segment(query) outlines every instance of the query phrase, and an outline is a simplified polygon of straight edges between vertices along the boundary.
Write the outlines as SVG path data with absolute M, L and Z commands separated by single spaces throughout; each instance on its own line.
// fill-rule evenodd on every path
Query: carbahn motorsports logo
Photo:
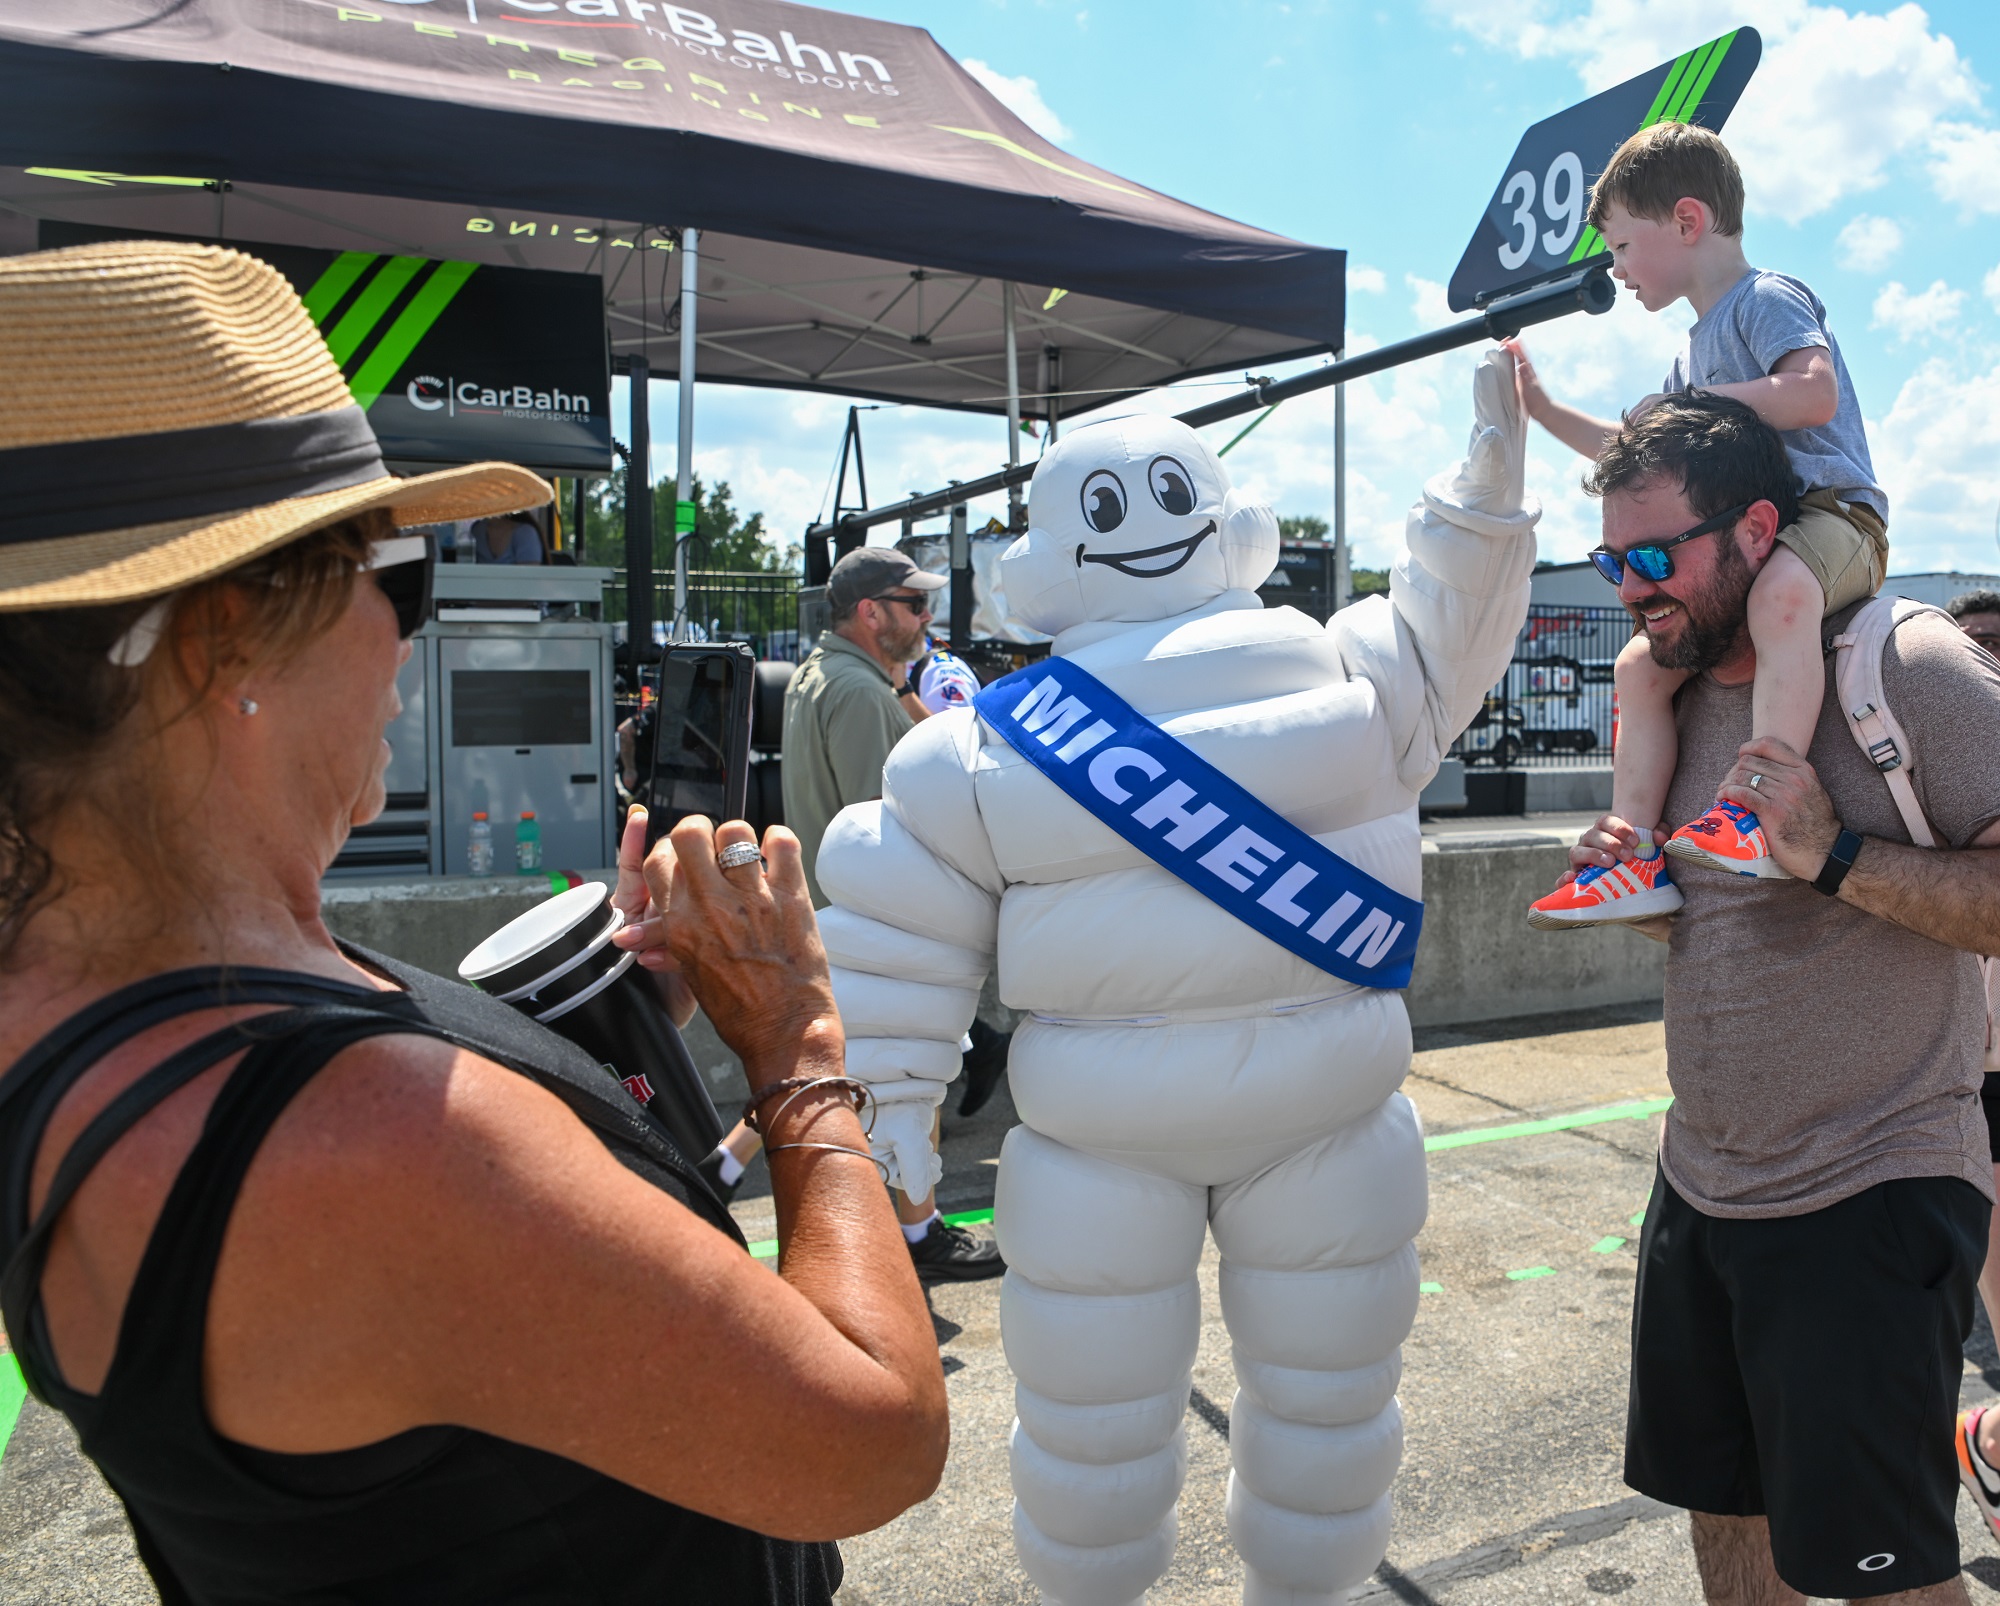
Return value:
M 539 390 L 527 385 L 488 386 L 476 381 L 419 374 L 407 383 L 405 395 L 412 406 L 427 413 L 446 409 L 448 418 L 463 413 L 533 420 L 582 420 L 591 417 L 590 397 L 554 389 Z

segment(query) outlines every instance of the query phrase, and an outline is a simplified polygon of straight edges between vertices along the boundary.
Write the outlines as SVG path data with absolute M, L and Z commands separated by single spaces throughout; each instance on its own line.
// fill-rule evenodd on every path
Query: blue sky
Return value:
M 1859 393 L 1878 474 L 1891 500 L 1892 571 L 2000 570 L 2000 117 L 2000 6 L 1972 2 L 1847 8 L 1789 0 L 1417 0 L 1386 7 L 1328 0 L 875 0 L 852 9 L 926 27 L 1027 119 L 1084 159 L 1183 199 L 1281 233 L 1349 250 L 1349 349 L 1386 342 L 1451 320 L 1441 291 L 1522 129 L 1566 105 L 1746 21 L 1764 35 L 1764 60 L 1724 133 L 1746 172 L 1750 261 L 1801 276 L 1821 294 Z M 1429 360 L 1349 388 L 1349 519 L 1358 562 L 1380 566 L 1400 546 L 1402 518 L 1424 478 L 1457 456 L 1466 428 L 1470 351 Z M 831 398 L 700 387 L 695 465 L 793 539 L 822 505 L 845 407 Z M 1627 300 L 1604 319 L 1568 318 L 1529 342 L 1548 385 L 1566 398 L 1606 414 L 1656 388 L 1690 315 L 1685 306 L 1651 317 Z M 880 409 L 865 421 L 875 500 L 990 470 L 1005 453 L 1000 424 L 913 409 Z M 1291 402 L 1226 460 L 1237 482 L 1287 513 L 1331 513 L 1331 398 Z M 1576 489 L 1581 460 L 1538 433 L 1529 482 L 1544 500 L 1543 555 L 1573 560 L 1595 541 L 1595 507 Z M 673 393 L 655 388 L 656 471 L 672 472 Z M 1148 403 L 1169 411 L 1188 404 L 1165 393 Z

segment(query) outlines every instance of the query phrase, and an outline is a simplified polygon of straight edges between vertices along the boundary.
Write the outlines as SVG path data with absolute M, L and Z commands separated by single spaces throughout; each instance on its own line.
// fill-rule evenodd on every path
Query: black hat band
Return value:
M 364 484 L 387 477 L 379 446 L 362 407 L 352 406 L 325 412 L 181 430 L 0 450 L 0 545 L 27 543 L 227 513 Z

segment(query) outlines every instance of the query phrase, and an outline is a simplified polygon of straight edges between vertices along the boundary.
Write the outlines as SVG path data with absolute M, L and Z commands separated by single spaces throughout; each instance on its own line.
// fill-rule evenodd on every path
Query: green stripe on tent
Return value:
M 397 256 L 387 260 L 326 338 L 335 361 L 343 366 L 365 340 L 409 281 L 425 263 L 425 258 Z
M 442 261 L 384 335 L 350 384 L 357 403 L 365 409 L 371 406 L 476 269 L 476 263 Z
M 303 297 L 306 309 L 316 326 L 322 323 L 359 277 L 378 259 L 376 253 L 342 252 L 327 267 Z
M 1705 95 L 1727 54 L 1736 35 L 1732 32 L 1716 40 L 1709 59 L 1683 98 L 1678 119 L 1684 121 L 1691 119 L 1698 110 Z
M 0 1354 L 0 1458 L 3 1458 L 26 1397 L 26 1390 L 16 1357 L 11 1353 Z

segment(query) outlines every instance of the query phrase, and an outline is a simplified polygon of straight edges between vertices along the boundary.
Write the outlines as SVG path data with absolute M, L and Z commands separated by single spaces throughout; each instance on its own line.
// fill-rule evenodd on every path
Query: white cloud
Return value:
M 1948 330 L 1955 324 L 1966 298 L 1965 292 L 1948 287 L 1940 278 L 1923 291 L 1912 294 L 1898 281 L 1889 281 L 1874 299 L 1871 327 L 1891 331 L 1899 344 L 1932 337 Z
M 1941 198 L 1967 212 L 2000 213 L 2000 131 L 1959 123 L 1941 124 L 1931 141 L 1932 162 L 1930 169 L 1934 187 Z
M 1386 288 L 1386 279 L 1382 270 L 1373 267 L 1350 265 L 1347 271 L 1346 283 L 1349 290 L 1375 294 L 1382 293 Z
M 2000 179 L 1977 168 L 1981 141 L 1996 138 L 1983 129 L 1946 119 L 1981 108 L 1980 86 L 1950 38 L 1933 31 L 1925 11 L 1913 3 L 1876 15 L 1798 0 L 1431 0 L 1455 25 L 1526 58 L 1570 58 L 1586 89 L 1594 93 L 1748 21 L 1764 41 L 1764 57 L 1724 133 L 1743 167 L 1750 207 L 1794 223 L 1886 182 L 1888 164 L 1898 156 L 1936 153 L 1933 177 L 1943 195 L 1951 184 L 2000 210 Z
M 1044 138 L 1054 143 L 1065 144 L 1075 137 L 1073 132 L 1044 101 L 1036 80 L 1025 75 L 1011 77 L 1000 73 L 979 59 L 965 58 L 962 63 L 967 72 L 1011 112 Z
M 1954 569 L 1988 573 L 1995 568 L 1995 513 L 2000 504 L 2000 366 L 1982 369 L 1935 357 L 1920 365 L 1902 385 L 1887 415 L 1869 426 L 1873 462 L 1891 505 L 1891 572 Z
M 2000 312 L 2000 266 L 1997 266 L 1986 274 L 1982 282 L 1982 290 L 1989 301 Z
M 1840 232 L 1836 244 L 1840 266 L 1856 271 L 1873 272 L 1885 266 L 1902 248 L 1904 237 L 1901 227 L 1890 219 L 1861 214 L 1849 221 Z

